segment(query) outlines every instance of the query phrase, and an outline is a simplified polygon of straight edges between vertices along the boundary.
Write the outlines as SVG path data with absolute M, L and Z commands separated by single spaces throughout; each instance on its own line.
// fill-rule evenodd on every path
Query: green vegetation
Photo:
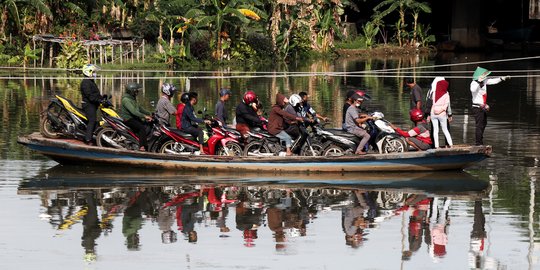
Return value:
M 430 13 L 431 9 L 427 3 L 414 0 L 385 0 L 377 4 L 369 21 L 358 27 L 359 37 L 344 37 L 344 12 L 346 8 L 359 11 L 358 1 L 340 0 L 183 0 L 77 0 L 67 1 L 45 0 L 0 0 L 0 65 L 15 65 L 26 66 L 29 61 L 48 57 L 49 53 L 55 51 L 53 65 L 63 68 L 77 68 L 83 63 L 96 60 L 96 53 L 104 54 L 106 64 L 120 57 L 110 45 L 88 46 L 81 45 L 83 40 L 107 40 L 118 35 L 134 38 L 137 42 L 144 39 L 146 45 L 144 65 L 163 63 L 171 70 L 198 62 L 228 65 L 239 62 L 246 63 L 285 61 L 304 59 L 319 55 L 326 56 L 331 55 L 338 49 L 373 49 L 382 44 L 405 48 L 428 47 L 434 40 L 434 36 L 429 34 L 430 26 L 418 23 L 421 14 Z M 39 43 L 36 49 L 32 39 L 35 35 L 51 35 L 63 39 L 63 43 L 50 45 Z M 395 22 L 389 20 L 391 14 L 398 15 Z M 129 52 L 125 49 L 119 51 L 124 55 Z

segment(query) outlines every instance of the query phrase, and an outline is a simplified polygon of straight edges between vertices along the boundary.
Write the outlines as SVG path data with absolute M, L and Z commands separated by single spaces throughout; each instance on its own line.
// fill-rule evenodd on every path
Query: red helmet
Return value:
M 252 103 L 257 102 L 258 99 L 256 94 L 252 91 L 248 91 L 244 94 L 243 98 L 243 102 L 248 105 Z
M 416 122 L 422 121 L 423 119 L 423 114 L 421 110 L 417 108 L 415 108 L 410 110 L 410 117 L 411 121 Z
M 366 95 L 365 91 L 359 90 L 358 89 L 355 93 L 360 96 L 360 98 L 364 99 L 365 100 L 370 100 L 371 98 L 367 93 Z

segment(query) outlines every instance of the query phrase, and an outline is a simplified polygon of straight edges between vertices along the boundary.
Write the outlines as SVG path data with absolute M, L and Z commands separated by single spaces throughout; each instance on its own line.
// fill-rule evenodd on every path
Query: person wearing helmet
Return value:
M 358 93 L 355 93 L 351 98 L 355 101 L 354 106 L 351 106 L 347 109 L 345 121 L 345 128 L 347 132 L 355 135 L 361 138 L 361 140 L 354 154 L 363 155 L 368 154 L 364 150 L 365 145 L 369 142 L 370 136 L 362 126 L 363 123 L 372 118 L 366 114 L 360 112 L 361 105 L 364 100 L 364 96 L 362 96 Z
M 260 127 L 263 125 L 263 121 L 262 121 L 257 113 L 259 108 L 258 109 L 259 101 L 257 95 L 252 91 L 247 91 L 244 95 L 241 102 L 237 105 L 235 110 L 236 120 L 236 128 L 243 136 L 251 129 L 256 127 Z
M 122 96 L 121 105 L 121 110 L 120 115 L 123 119 L 125 124 L 129 127 L 136 133 L 139 138 L 139 146 L 141 151 L 148 151 L 147 138 L 147 126 L 144 121 L 152 121 L 151 113 L 139 105 L 136 99 L 139 92 L 142 87 L 139 83 L 131 82 L 126 85 L 125 90 L 126 93 Z
M 176 123 L 177 129 L 181 129 L 181 124 L 182 116 L 185 105 L 185 104 L 189 102 L 189 93 L 186 92 L 181 94 L 180 100 L 181 102 L 177 105 L 176 112 Z
M 292 139 L 290 135 L 285 131 L 285 124 L 293 124 L 297 121 L 303 121 L 303 118 L 299 117 L 295 114 L 291 114 L 284 110 L 285 105 L 289 100 L 282 94 L 278 93 L 276 96 L 276 103 L 272 107 L 269 118 L 268 128 L 268 132 L 284 141 L 286 145 L 286 155 L 288 156 L 292 155 L 291 148 L 292 143 Z
M 295 116 L 300 117 L 305 121 L 311 121 L 304 113 L 302 106 L 302 99 L 298 94 L 294 94 L 289 97 L 288 102 L 283 110 L 292 115 L 297 115 Z M 296 121 L 291 123 L 285 122 L 285 132 L 290 135 L 294 139 L 300 136 L 301 129 Z
M 222 122 L 223 126 L 227 127 L 227 123 L 228 117 L 225 108 L 225 102 L 228 101 L 232 93 L 230 89 L 229 89 L 224 88 L 219 91 L 220 98 L 216 104 L 215 107 L 215 113 L 218 120 Z
M 422 111 L 417 108 L 413 108 L 410 112 L 410 118 L 415 124 L 414 128 L 406 132 L 395 126 L 391 124 L 392 128 L 396 130 L 396 132 L 402 136 L 404 136 L 408 144 L 412 146 L 419 151 L 427 150 L 431 148 L 432 142 L 429 129 L 427 123 L 424 119 L 424 115 Z
M 161 124 L 170 127 L 170 117 L 172 114 L 176 114 L 177 110 L 176 109 L 171 102 L 172 97 L 173 98 L 177 91 L 176 87 L 172 84 L 168 83 L 164 83 L 161 88 L 162 95 L 159 100 L 156 107 L 156 115 L 158 120 Z
M 105 97 L 101 95 L 97 85 L 94 80 L 96 76 L 96 72 L 100 69 L 96 65 L 88 64 L 82 67 L 82 72 L 85 77 L 82 81 L 80 85 L 80 90 L 82 94 L 82 107 L 88 120 L 86 132 L 84 139 L 84 143 L 88 145 L 93 145 L 92 137 L 97 124 L 97 110 L 99 106 L 100 101 Z
M 299 93 L 299 95 L 302 99 L 302 103 L 303 113 L 305 115 L 309 115 L 314 119 L 321 119 L 326 122 L 327 120 L 328 122 L 328 118 L 319 114 L 312 108 L 308 102 L 309 95 L 305 92 L 303 91 Z
M 199 128 L 195 123 L 204 123 L 208 124 L 212 123 L 208 120 L 201 119 L 196 117 L 195 113 L 194 108 L 198 101 L 198 94 L 194 92 L 189 92 L 189 101 L 185 105 L 182 115 L 181 125 L 181 129 L 185 132 L 194 136 L 197 140 L 199 144 L 200 150 L 200 154 L 204 153 L 203 147 L 204 139 L 204 134 L 201 128 Z
M 485 128 L 487 125 L 487 112 L 491 109 L 487 103 L 487 85 L 492 85 L 497 84 L 503 81 L 510 79 L 510 76 L 507 76 L 495 78 L 486 78 L 491 72 L 486 69 L 479 67 L 478 66 L 473 75 L 473 80 L 470 85 L 470 89 L 472 96 L 472 112 L 473 112 L 476 124 L 475 125 L 476 129 L 475 134 L 475 145 L 483 145 L 483 135 Z
M 346 113 L 348 109 L 354 102 L 352 99 L 352 97 L 355 93 L 355 91 L 354 90 L 350 90 L 346 92 L 346 97 L 342 110 L 342 129 L 346 131 L 345 124 Z

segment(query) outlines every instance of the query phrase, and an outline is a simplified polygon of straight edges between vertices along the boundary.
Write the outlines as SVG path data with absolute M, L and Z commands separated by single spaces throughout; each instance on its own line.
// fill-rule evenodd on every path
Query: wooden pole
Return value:
M 101 45 L 99 45 L 99 53 L 100 65 L 104 64 L 103 63 L 103 46 Z
M 140 55 L 140 46 L 137 46 L 137 53 L 136 58 L 137 56 L 137 61 L 139 64 L 140 60 L 140 57 L 139 59 Z
M 53 59 L 53 47 L 54 43 L 50 43 L 49 54 L 49 66 L 52 67 Z
M 133 65 L 134 61 L 134 45 L 132 40 L 130 43 L 131 50 L 130 54 L 131 52 L 131 62 Z
M 114 63 L 114 55 L 115 47 L 113 43 L 112 47 L 111 62 L 112 63 Z
M 90 45 L 88 45 L 87 47 L 86 45 L 87 58 L 89 63 L 93 61 L 91 61 L 90 49 Z
M 120 63 L 122 66 L 123 62 L 123 46 L 124 45 L 120 44 Z
M 44 57 L 44 44 L 45 43 L 41 42 L 41 57 L 40 66 L 43 67 Z
M 33 49 L 35 52 L 36 48 L 36 43 L 34 38 L 32 39 L 33 41 Z M 34 57 L 33 62 L 33 66 L 36 67 L 36 60 Z
M 145 61 L 145 41 L 143 38 L 142 45 L 142 60 L 144 64 Z

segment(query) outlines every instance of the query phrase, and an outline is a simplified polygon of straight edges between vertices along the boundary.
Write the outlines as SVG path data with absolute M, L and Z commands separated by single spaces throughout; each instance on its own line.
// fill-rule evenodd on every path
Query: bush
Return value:
M 247 37 L 246 42 L 257 54 L 258 56 L 262 58 L 273 57 L 274 53 L 273 51 L 272 42 L 270 38 L 260 33 L 257 33 L 253 32 L 255 33 L 250 33 Z

